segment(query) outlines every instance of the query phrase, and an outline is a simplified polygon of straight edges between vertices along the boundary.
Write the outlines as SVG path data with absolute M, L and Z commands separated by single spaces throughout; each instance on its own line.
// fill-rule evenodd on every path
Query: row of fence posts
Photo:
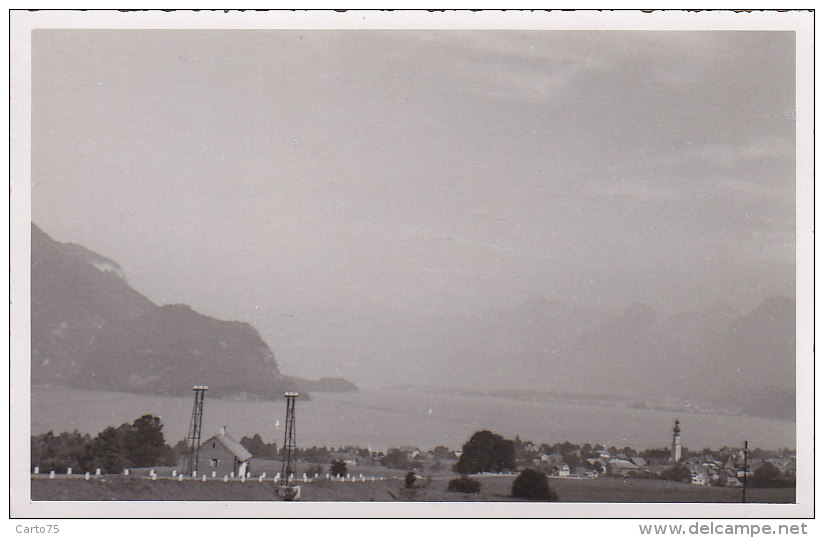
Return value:
M 386 477 L 367 477 L 361 473 L 358 477 L 348 473 L 345 476 L 326 473 L 325 478 L 332 481 L 348 482 L 384 481 Z M 310 477 L 304 472 L 301 479 L 303 483 L 311 482 L 319 478 L 319 474 L 315 472 L 314 477 Z M 176 470 L 172 470 L 171 478 L 181 481 L 184 481 L 184 473 L 180 473 Z M 224 475 L 223 482 L 228 482 L 235 479 L 235 474 L 232 470 L 229 475 Z M 249 472 L 240 475 L 240 482 L 245 483 L 247 479 L 252 478 L 251 473 Z M 150 469 L 148 477 L 152 480 L 157 480 L 158 475 L 154 469 Z M 257 482 L 262 483 L 266 478 L 266 473 L 264 472 L 258 476 Z M 290 474 L 287 483 L 297 483 L 294 474 Z M 280 482 L 281 475 L 278 473 L 271 479 L 276 483 Z M 101 477 L 101 468 L 96 468 L 94 474 L 95 477 Z M 72 467 L 67 467 L 66 476 L 73 476 Z M 55 470 L 49 471 L 49 479 L 54 479 L 56 476 Z M 85 480 L 91 480 L 92 474 L 87 471 L 84 476 Z M 40 471 L 39 467 L 35 466 L 33 475 L 39 475 Z M 212 470 L 211 479 L 217 479 L 217 472 Z M 130 470 L 124 468 L 123 473 L 124 476 L 129 476 Z M 197 472 L 192 472 L 191 479 L 197 479 Z M 207 475 L 203 474 L 201 480 L 207 482 Z
M 362 474 L 357 477 L 348 473 L 344 476 L 345 475 L 330 475 L 330 473 L 326 473 L 326 479 L 333 481 L 347 482 L 351 482 L 384 481 L 386 477 L 373 477 L 375 476 L 368 477 Z
M 67 467 L 66 476 L 73 476 L 73 470 L 71 467 Z M 90 471 L 85 471 L 84 478 L 88 481 L 92 475 Z M 98 477 L 102 475 L 100 467 L 95 470 L 94 476 Z M 49 473 L 49 478 L 54 479 L 56 475 L 55 471 L 52 469 Z M 39 466 L 35 466 L 33 474 L 38 475 L 40 474 Z

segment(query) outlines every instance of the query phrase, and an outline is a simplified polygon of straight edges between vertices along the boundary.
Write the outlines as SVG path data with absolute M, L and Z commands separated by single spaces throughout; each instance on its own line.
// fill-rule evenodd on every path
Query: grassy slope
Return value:
M 45 478 L 31 479 L 32 500 L 177 500 L 268 501 L 276 500 L 274 484 L 270 481 L 259 483 L 254 480 L 245 483 L 214 481 L 204 483 L 199 481 L 151 480 L 135 477 L 107 476 L 102 479 L 83 480 L 79 478 L 49 480 Z M 509 496 L 512 477 L 481 477 L 482 489 L 479 495 L 446 492 L 447 479 L 419 480 L 415 489 L 405 490 L 402 480 L 344 483 L 322 480 L 302 485 L 302 499 L 309 501 L 514 501 Z M 551 480 L 551 486 L 557 491 L 561 502 L 697 502 L 728 503 L 741 502 L 741 489 L 704 487 L 653 480 L 619 479 L 602 479 L 593 480 Z M 748 501 L 758 503 L 792 503 L 795 499 L 795 489 L 750 489 L 748 493 Z

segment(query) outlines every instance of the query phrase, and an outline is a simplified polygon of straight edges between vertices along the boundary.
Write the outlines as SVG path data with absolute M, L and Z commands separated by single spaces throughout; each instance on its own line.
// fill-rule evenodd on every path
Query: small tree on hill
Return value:
M 539 501 L 558 501 L 557 495 L 549 486 L 546 475 L 534 469 L 525 469 L 516 478 L 513 483 L 511 496 L 518 498 Z
M 461 474 L 471 474 L 483 472 L 500 472 L 516 469 L 514 441 L 505 439 L 500 435 L 484 430 L 475 433 L 463 446 L 463 452 L 456 466 L 456 471 Z

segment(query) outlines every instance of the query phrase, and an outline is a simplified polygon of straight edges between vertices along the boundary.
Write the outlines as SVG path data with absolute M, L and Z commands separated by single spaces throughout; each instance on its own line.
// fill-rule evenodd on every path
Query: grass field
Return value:
M 149 480 L 142 477 L 125 477 L 119 475 L 98 477 L 87 481 L 80 478 L 59 478 L 51 480 L 45 477 L 32 478 L 31 483 L 31 500 L 103 500 L 270 501 L 277 500 L 275 486 L 271 480 L 260 483 L 255 480 L 245 482 L 216 480 L 204 482 L 196 480 L 179 481 L 168 479 Z M 303 501 L 453 501 L 518 502 L 509 496 L 513 476 L 480 476 L 481 492 L 477 495 L 447 492 L 448 477 L 417 480 L 415 488 L 406 489 L 402 480 L 394 479 L 371 482 L 341 482 L 322 479 L 301 485 Z M 550 486 L 557 491 L 560 502 L 627 503 L 736 503 L 741 501 L 741 489 L 708 487 L 654 480 L 600 478 L 593 480 L 550 479 Z M 795 503 L 795 489 L 751 489 L 747 491 L 748 503 Z

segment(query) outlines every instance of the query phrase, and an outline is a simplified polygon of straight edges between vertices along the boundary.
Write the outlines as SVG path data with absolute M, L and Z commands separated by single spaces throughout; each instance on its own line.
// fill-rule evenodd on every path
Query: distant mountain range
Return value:
M 792 420 L 795 416 L 795 300 L 787 297 L 772 297 L 748 313 L 741 313 L 719 302 L 701 310 L 663 316 L 647 305 L 634 304 L 616 315 L 550 300 L 529 300 L 516 309 L 502 310 L 493 318 L 471 325 L 461 344 L 454 347 L 456 359 L 461 348 L 472 350 L 473 367 L 443 368 L 443 379 L 453 387 L 477 387 L 487 391 L 518 392 L 527 397 L 533 389 L 558 394 L 569 393 L 601 399 L 604 395 L 636 402 L 638 406 L 661 404 L 684 405 L 700 410 L 721 411 Z M 461 365 L 459 359 L 447 363 Z
M 256 330 L 248 323 L 218 320 L 201 314 L 184 305 L 156 305 L 131 287 L 118 263 L 78 245 L 58 243 L 32 224 L 31 275 L 31 384 L 63 386 L 81 389 L 187 396 L 193 385 L 208 385 L 210 396 L 256 399 L 280 399 L 284 390 L 343 391 L 357 390 L 356 386 L 343 379 L 304 380 L 282 375 L 272 352 Z

